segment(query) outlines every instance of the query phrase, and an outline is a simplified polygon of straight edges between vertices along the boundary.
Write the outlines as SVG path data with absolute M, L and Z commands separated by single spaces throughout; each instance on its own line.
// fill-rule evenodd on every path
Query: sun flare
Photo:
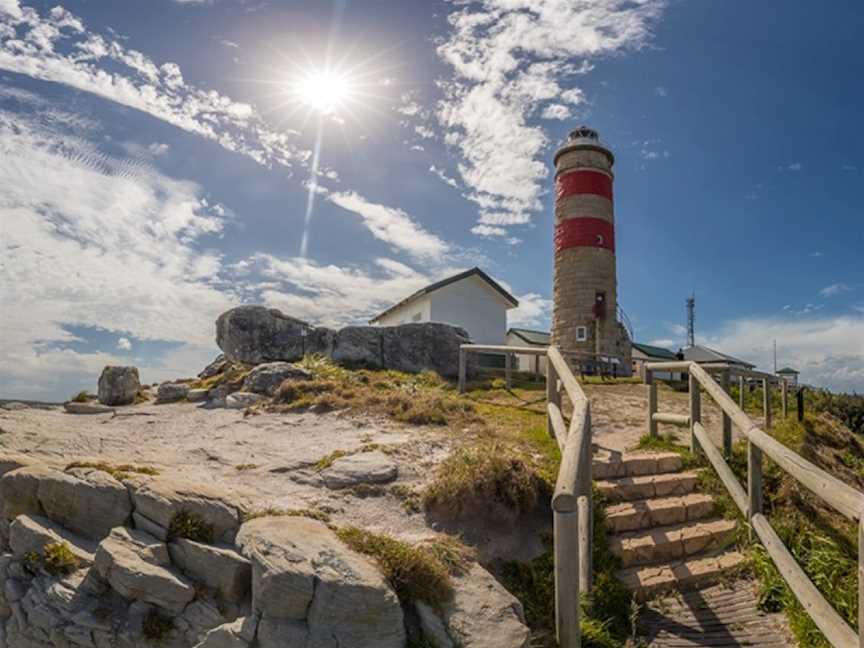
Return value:
M 352 84 L 349 78 L 337 73 L 326 71 L 316 71 L 308 73 L 297 82 L 294 89 L 301 103 L 322 114 L 330 114 L 336 111 L 352 98 Z

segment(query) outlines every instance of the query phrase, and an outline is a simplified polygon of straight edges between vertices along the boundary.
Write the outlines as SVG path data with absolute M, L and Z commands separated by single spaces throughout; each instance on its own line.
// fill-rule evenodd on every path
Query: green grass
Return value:
M 271 507 L 243 513 L 243 521 L 245 522 L 264 517 L 277 517 L 281 516 L 294 517 L 305 517 L 317 520 L 326 523 L 330 523 L 330 516 L 326 513 L 321 511 L 309 509 L 287 509 Z
M 175 513 L 172 517 L 169 523 L 168 534 L 169 538 L 184 538 L 195 541 L 205 543 L 212 543 L 214 539 L 214 530 L 213 525 L 205 522 L 201 516 L 193 512 L 183 509 Z
M 119 481 L 127 478 L 132 474 L 139 474 L 151 476 L 156 476 L 160 474 L 157 469 L 149 466 L 141 466 L 129 464 L 113 464 L 102 461 L 76 461 L 68 464 L 64 469 L 67 470 L 78 468 L 86 468 L 99 470 L 107 473 Z
M 673 452 L 679 454 L 682 459 L 682 466 L 686 470 L 698 465 L 698 460 L 690 451 L 689 447 L 682 445 L 674 434 L 659 434 L 655 438 L 646 433 L 639 440 L 634 449 L 649 452 Z
M 438 541 L 422 543 L 407 543 L 383 534 L 378 534 L 352 527 L 343 527 L 336 530 L 337 536 L 354 551 L 372 557 L 404 606 L 420 600 L 440 610 L 441 606 L 452 597 L 453 589 L 451 577 L 467 573 L 469 557 L 467 551 L 454 541 Z
M 86 390 L 82 390 L 75 395 L 69 400 L 72 402 L 85 403 L 91 400 L 95 400 L 96 396 L 90 393 Z
M 62 576 L 73 572 L 80 566 L 80 560 L 71 550 L 69 546 L 66 542 L 53 542 L 45 545 L 43 550 L 44 554 L 44 566 L 46 571 L 53 576 Z

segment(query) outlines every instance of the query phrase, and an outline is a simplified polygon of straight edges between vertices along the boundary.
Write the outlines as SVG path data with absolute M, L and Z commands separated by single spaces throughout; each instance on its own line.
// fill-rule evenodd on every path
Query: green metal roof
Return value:
M 537 345 L 547 346 L 550 344 L 551 334 L 547 332 L 537 331 L 527 329 L 515 328 L 509 328 L 508 334 L 512 333 L 526 342 L 530 344 Z
M 786 367 L 776 371 L 777 374 L 799 374 L 800 372 L 790 367 Z
M 637 349 L 646 355 L 655 358 L 659 358 L 672 360 L 676 360 L 678 359 L 675 353 L 667 349 L 660 347 L 639 343 L 632 342 L 632 347 Z

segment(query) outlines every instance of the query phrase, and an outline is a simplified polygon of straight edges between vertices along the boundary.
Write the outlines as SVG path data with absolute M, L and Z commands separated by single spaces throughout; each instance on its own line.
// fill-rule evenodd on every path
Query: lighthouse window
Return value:
M 583 326 L 576 327 L 576 340 L 582 342 L 587 341 L 587 327 Z
M 601 246 L 604 244 L 604 238 L 602 234 L 598 234 L 597 237 L 597 243 L 600 247 Z

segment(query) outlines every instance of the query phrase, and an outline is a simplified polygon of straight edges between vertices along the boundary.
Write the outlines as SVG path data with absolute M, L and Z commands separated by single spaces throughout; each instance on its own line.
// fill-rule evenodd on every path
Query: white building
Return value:
M 550 344 L 550 333 L 519 328 L 510 328 L 507 332 L 506 345 L 518 347 L 533 347 L 539 349 L 546 349 Z M 545 356 L 537 356 L 525 354 L 516 355 L 517 360 L 514 367 L 519 371 L 530 372 L 539 371 L 540 374 L 545 375 L 546 371 L 546 360 Z M 539 362 L 539 366 L 535 364 Z
M 518 301 L 507 291 L 480 269 L 476 267 L 430 285 L 409 296 L 370 320 L 370 324 L 381 326 L 391 326 L 415 322 L 441 322 L 461 327 L 467 331 L 474 344 L 504 344 L 507 327 L 507 311 L 518 306 Z

